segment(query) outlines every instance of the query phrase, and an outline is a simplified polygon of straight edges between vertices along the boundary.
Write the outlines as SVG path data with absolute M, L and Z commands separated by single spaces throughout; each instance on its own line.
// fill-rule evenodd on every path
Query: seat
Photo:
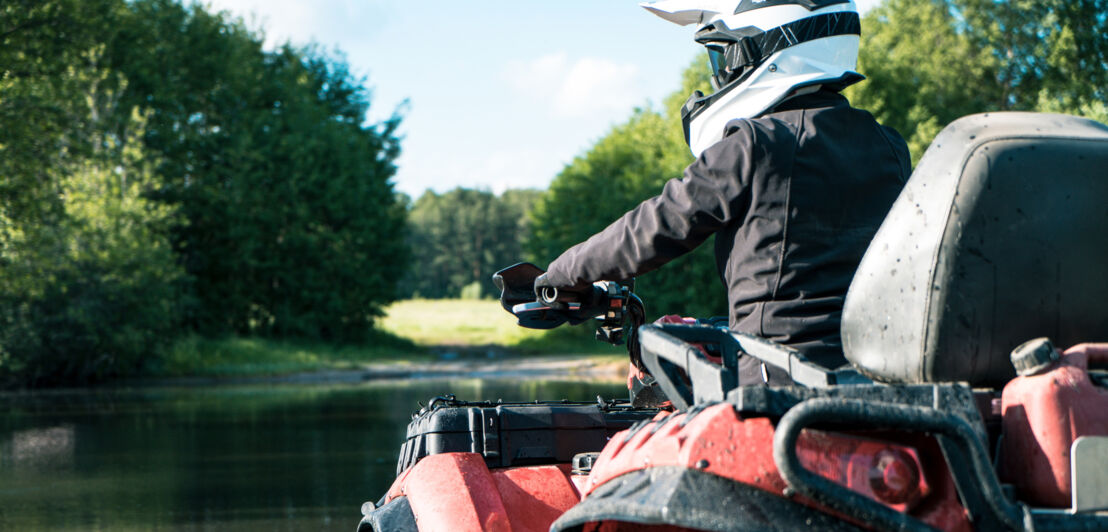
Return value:
M 1049 335 L 1058 346 L 1108 339 L 1108 126 L 1089 120 L 1066 115 L 1027 113 L 992 113 L 969 116 L 953 122 L 938 135 L 894 204 L 860 264 L 846 298 L 841 327 L 845 356 L 863 373 L 879 381 L 898 383 L 966 382 L 975 386 L 999 386 L 1016 375 L 1008 357 L 1011 350 L 1028 339 Z

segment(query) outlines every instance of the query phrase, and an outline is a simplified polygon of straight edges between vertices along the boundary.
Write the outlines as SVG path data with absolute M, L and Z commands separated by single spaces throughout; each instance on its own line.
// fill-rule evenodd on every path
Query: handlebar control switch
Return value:
M 613 281 L 603 281 L 595 285 L 604 296 L 598 299 L 606 303 L 602 314 L 597 316 L 598 325 L 596 335 L 597 339 L 614 345 L 620 345 L 624 343 L 628 303 L 632 292 L 632 288 Z

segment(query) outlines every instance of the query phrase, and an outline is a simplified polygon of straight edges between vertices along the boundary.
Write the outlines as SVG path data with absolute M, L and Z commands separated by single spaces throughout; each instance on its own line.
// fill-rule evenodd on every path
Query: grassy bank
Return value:
M 262 338 L 231 337 L 219 339 L 210 339 L 193 336 L 180 341 L 150 365 L 148 374 L 155 377 L 276 375 L 310 371 L 356 369 L 370 363 L 398 363 L 415 360 L 428 360 L 432 357 L 429 351 L 403 339 L 378 333 L 372 342 L 356 345 L 335 345 L 323 342 L 273 340 Z
M 556 355 L 573 354 L 610 354 L 622 352 L 622 348 L 614 347 L 594 340 L 594 327 L 586 324 L 576 327 L 565 326 L 549 331 L 530 330 L 518 326 L 514 317 L 504 311 L 497 300 L 407 300 L 395 303 L 387 309 L 387 315 L 380 323 L 380 330 L 399 338 L 403 338 L 423 347 L 458 346 L 464 347 L 497 346 L 516 353 L 533 355 L 550 354 Z
M 179 342 L 148 366 L 148 374 L 153 377 L 274 375 L 323 370 L 358 369 L 370 364 L 402 364 L 410 362 L 430 362 L 444 358 L 487 357 L 507 358 L 552 355 L 576 355 L 617 359 L 626 354 L 623 348 L 606 345 L 595 340 L 592 326 L 564 327 L 550 331 L 537 331 L 520 328 L 496 301 L 448 300 L 409 300 L 395 303 L 389 307 L 370 341 L 356 345 L 337 345 L 321 342 L 285 341 L 257 338 L 232 337 L 221 339 L 190 337 Z

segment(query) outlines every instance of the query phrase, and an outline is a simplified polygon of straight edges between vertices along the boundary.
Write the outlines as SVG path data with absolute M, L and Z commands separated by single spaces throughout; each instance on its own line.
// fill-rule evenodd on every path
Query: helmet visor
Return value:
M 726 84 L 727 80 L 730 76 L 726 55 L 722 46 L 713 44 L 706 47 L 708 55 L 708 60 L 713 88 L 717 90 L 722 86 Z
M 725 54 L 721 48 L 717 48 L 713 46 L 707 48 L 709 63 L 712 75 L 717 77 L 722 74 L 727 65 Z

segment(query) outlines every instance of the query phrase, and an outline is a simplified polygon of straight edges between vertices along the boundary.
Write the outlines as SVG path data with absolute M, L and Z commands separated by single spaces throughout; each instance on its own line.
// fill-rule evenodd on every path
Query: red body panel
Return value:
M 427 457 L 397 478 L 386 497 L 386 502 L 400 496 L 407 496 L 421 532 L 455 532 L 479 531 L 546 532 L 556 518 L 580 501 L 580 495 L 567 465 L 524 467 L 490 471 L 481 455 L 474 453 L 446 453 Z
M 772 455 L 774 425 L 766 418 L 742 419 L 732 405 L 724 403 L 710 407 L 687 422 L 685 414 L 660 414 L 653 423 L 628 436 L 628 431 L 615 435 L 602 453 L 589 477 L 586 494 L 608 481 L 632 471 L 661 466 L 674 466 L 694 468 L 783 496 L 787 485 L 778 472 Z M 944 461 L 926 470 L 917 453 L 911 448 L 882 441 L 807 430 L 798 441 L 798 454 L 803 465 L 811 471 L 900 511 L 907 511 L 929 525 L 944 530 L 971 530 L 965 509 L 960 505 Z M 916 477 L 899 475 L 895 470 L 883 476 L 902 488 L 907 477 L 917 482 L 912 496 L 897 505 L 875 496 L 872 473 L 889 451 L 896 454 L 920 472 Z M 806 505 L 819 508 L 815 503 L 794 495 L 791 499 Z
M 1070 451 L 1073 441 L 1082 436 L 1108 436 L 1108 390 L 1094 386 L 1086 370 L 1090 362 L 1099 365 L 1108 364 L 1108 344 L 1083 344 L 1069 349 L 1054 368 L 1042 374 L 1015 378 L 1004 388 L 1002 401 L 1004 439 L 1001 444 L 1000 479 L 1016 486 L 1021 499 L 1034 504 L 1056 507 L 1068 507 L 1071 503 L 1071 478 Z
M 538 467 L 525 467 L 494 471 L 493 476 L 503 503 L 506 507 L 513 532 L 547 532 L 552 524 L 560 515 L 579 502 L 580 495 L 575 484 L 570 481 L 567 466 L 542 466 Z
M 570 474 L 569 465 L 525 467 L 490 471 L 479 453 L 448 453 L 430 456 L 399 476 L 386 497 L 386 502 L 406 495 L 421 532 L 494 530 L 536 532 L 548 530 L 553 521 L 596 487 L 625 473 L 657 466 L 674 466 L 694 468 L 785 497 L 786 484 L 779 474 L 772 456 L 774 425 L 767 417 L 743 419 L 729 403 L 710 407 L 689 420 L 684 413 L 662 413 L 652 422 L 633 433 L 625 431 L 614 436 L 602 453 L 589 477 Z M 798 441 L 797 452 L 805 468 L 899 511 L 904 511 L 941 530 L 970 531 L 970 525 L 936 445 L 924 436 L 877 434 L 872 438 L 806 430 Z M 834 515 L 839 514 L 793 494 L 792 500 Z M 607 523 L 614 530 L 622 530 L 617 523 Z

